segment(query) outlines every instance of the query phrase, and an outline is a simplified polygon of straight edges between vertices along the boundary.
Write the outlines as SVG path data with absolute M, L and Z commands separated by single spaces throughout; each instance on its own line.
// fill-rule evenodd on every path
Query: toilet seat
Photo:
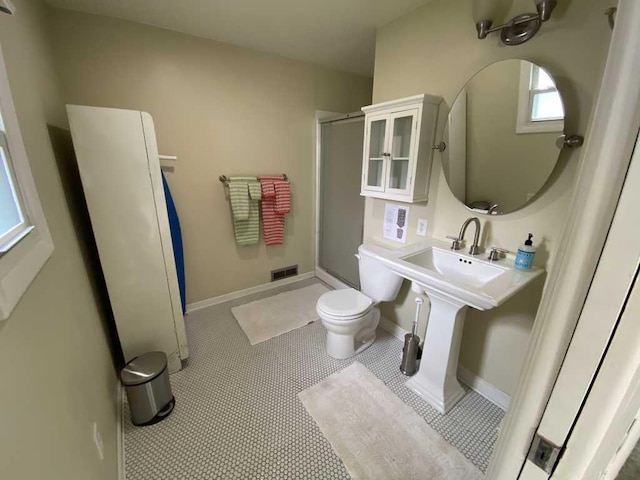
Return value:
M 330 317 L 336 320 L 347 321 L 361 317 L 369 312 L 374 307 L 374 302 L 367 296 L 355 289 L 349 288 L 327 292 L 320 297 L 317 304 L 317 310 Z

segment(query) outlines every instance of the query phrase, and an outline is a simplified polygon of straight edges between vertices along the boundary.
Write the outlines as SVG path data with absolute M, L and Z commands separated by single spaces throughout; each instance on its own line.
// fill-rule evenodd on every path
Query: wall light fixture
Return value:
M 500 36 L 503 43 L 510 46 L 519 45 L 526 42 L 534 36 L 538 31 L 542 23 L 550 19 L 552 13 L 557 4 L 557 0 L 535 0 L 537 13 L 525 13 L 516 16 L 504 24 L 493 27 L 493 22 L 491 18 L 491 11 L 490 0 L 476 0 L 481 6 L 478 8 L 474 8 L 474 20 L 476 24 L 478 39 L 485 39 L 489 33 L 500 31 Z

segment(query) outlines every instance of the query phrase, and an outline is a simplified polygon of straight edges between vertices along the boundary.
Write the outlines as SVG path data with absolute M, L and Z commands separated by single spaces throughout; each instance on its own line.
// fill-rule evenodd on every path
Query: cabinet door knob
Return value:
M 434 150 L 438 150 L 440 152 L 444 152 L 446 149 L 446 143 L 443 141 L 442 141 L 438 144 L 434 145 L 433 144 L 431 148 Z

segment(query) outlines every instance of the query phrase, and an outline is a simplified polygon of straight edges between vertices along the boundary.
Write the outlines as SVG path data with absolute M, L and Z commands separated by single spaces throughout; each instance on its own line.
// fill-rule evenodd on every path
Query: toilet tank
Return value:
M 391 271 L 364 248 L 361 245 L 358 250 L 359 256 L 359 269 L 361 292 L 377 303 L 395 300 L 398 294 L 403 278 Z

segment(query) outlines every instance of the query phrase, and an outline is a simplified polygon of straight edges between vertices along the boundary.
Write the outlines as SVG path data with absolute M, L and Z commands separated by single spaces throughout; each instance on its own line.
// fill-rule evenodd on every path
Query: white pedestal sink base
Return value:
M 406 382 L 406 386 L 416 392 L 441 413 L 445 414 L 464 396 L 465 392 L 458 382 L 456 375 L 458 360 L 466 310 L 466 305 L 444 300 L 427 291 L 431 303 L 431 307 L 419 370 L 411 379 Z
M 465 393 L 456 378 L 456 373 L 466 306 L 482 310 L 488 310 L 499 306 L 544 272 L 535 267 L 528 271 L 518 270 L 510 261 L 490 262 L 477 255 L 473 256 L 461 251 L 451 250 L 448 244 L 435 239 L 430 239 L 398 249 L 389 249 L 373 244 L 362 245 L 358 250 L 381 262 L 390 271 L 412 282 L 412 290 L 417 293 L 426 293 L 431 301 L 431 309 L 420 369 L 407 383 L 408 387 L 414 390 L 443 414 L 447 413 Z

